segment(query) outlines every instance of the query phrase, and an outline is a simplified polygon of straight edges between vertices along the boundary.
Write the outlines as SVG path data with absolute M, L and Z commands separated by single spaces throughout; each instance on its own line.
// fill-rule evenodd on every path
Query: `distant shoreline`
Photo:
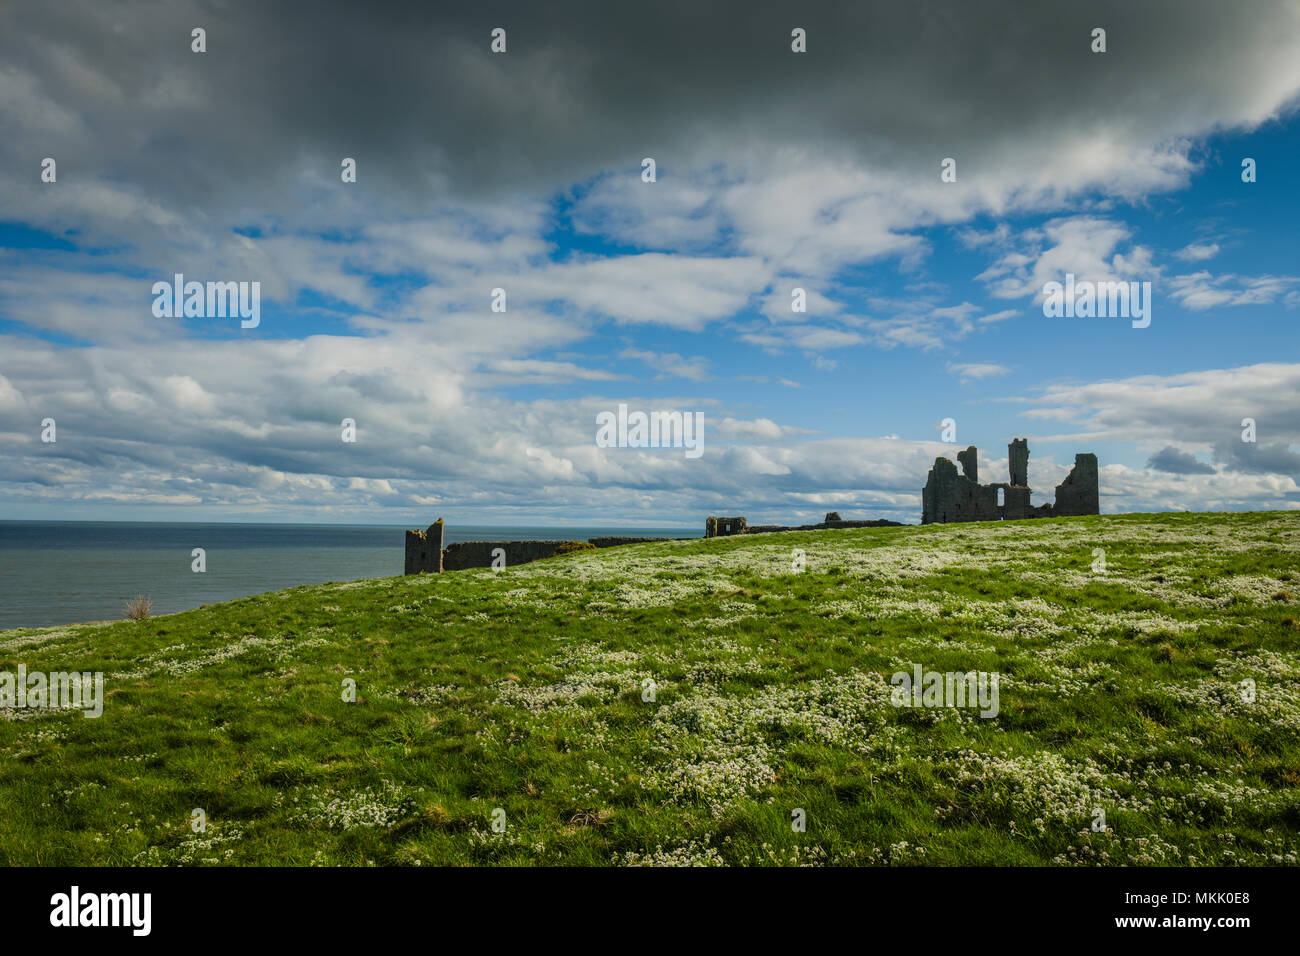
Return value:
M 151 598 L 155 617 L 296 586 L 398 576 L 403 573 L 403 525 L 358 525 L 256 522 L 202 522 L 60 521 L 0 519 L 0 629 L 46 627 L 121 619 L 126 603 L 139 595 Z M 447 543 L 500 538 L 582 540 L 611 532 L 644 537 L 701 537 L 702 526 L 696 529 L 674 528 L 448 525 Z M 193 570 L 193 550 L 203 549 L 205 570 Z

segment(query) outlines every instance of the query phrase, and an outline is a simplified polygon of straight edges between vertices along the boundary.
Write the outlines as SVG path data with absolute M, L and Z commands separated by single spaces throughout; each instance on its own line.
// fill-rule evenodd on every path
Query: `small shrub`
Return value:
M 558 556 L 586 550 L 596 550 L 596 546 L 587 541 L 569 541 L 561 544 L 556 550 L 555 554 Z
M 124 617 L 131 620 L 139 620 L 147 618 L 151 615 L 152 607 L 152 599 L 148 596 L 137 596 L 127 601 L 124 611 Z

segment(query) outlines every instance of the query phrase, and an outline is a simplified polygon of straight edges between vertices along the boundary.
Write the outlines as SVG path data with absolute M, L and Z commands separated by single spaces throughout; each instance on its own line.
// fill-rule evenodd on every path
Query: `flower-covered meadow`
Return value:
M 297 588 L 160 618 L 0 633 L 0 669 L 103 670 L 106 700 L 100 719 L 54 710 L 0 709 L 0 858 L 4 863 L 162 865 L 945 865 L 1293 865 L 1300 850 L 1300 514 L 1121 515 L 1021 522 L 786 533 L 651 543 L 566 555 L 518 567 Z M 1000 704 L 996 718 L 958 707 L 894 707 L 890 675 L 924 669 L 999 674 Z

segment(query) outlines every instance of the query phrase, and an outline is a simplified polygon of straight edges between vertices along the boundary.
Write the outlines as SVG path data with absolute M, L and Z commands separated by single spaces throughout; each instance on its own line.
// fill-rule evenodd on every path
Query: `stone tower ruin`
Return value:
M 1056 487 L 1056 503 L 1033 507 L 1027 478 L 1029 451 L 1026 439 L 1017 438 L 1008 445 L 1009 483 L 978 484 L 977 447 L 971 446 L 957 453 L 962 471 L 948 458 L 939 457 L 930 471 L 923 492 L 923 524 L 973 521 L 1012 520 L 1058 516 L 1094 515 L 1099 513 L 1099 476 L 1096 454 L 1076 454 L 1074 467 L 1064 481 Z

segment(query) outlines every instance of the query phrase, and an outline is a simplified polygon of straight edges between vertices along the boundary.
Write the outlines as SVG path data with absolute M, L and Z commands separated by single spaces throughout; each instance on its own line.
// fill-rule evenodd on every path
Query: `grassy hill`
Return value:
M 757 535 L 580 552 L 514 568 L 303 587 L 143 621 L 0 632 L 0 670 L 103 670 L 107 677 L 102 718 L 63 711 L 0 710 L 0 861 L 10 864 L 1178 864 L 1296 864 L 1300 835 L 1300 513 L 1146 515 Z M 925 670 L 999 673 L 999 715 L 985 720 L 974 709 L 893 707 L 890 674 Z M 794 548 L 805 551 L 806 570 L 793 572 Z M 206 830 L 191 828 L 193 810 L 205 811 Z M 794 811 L 803 810 L 806 832 L 792 829 Z

